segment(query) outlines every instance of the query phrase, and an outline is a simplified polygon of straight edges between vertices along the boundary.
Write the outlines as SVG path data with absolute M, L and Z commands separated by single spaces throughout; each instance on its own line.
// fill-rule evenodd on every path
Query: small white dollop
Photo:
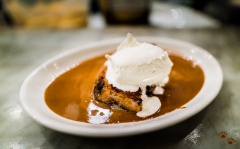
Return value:
M 109 60 L 105 63 L 107 67 L 106 78 L 110 84 L 111 84 L 115 87 L 120 89 L 124 91 L 136 92 L 140 87 L 142 91 L 142 95 L 141 97 L 143 101 L 142 104 L 142 110 L 136 114 L 141 117 L 145 117 L 153 114 L 159 109 L 161 105 L 160 100 L 156 97 L 147 97 L 146 92 L 146 86 L 156 85 L 154 92 L 154 94 L 163 94 L 164 91 L 162 87 L 168 82 L 168 76 L 171 70 L 173 64 L 169 58 L 168 53 L 164 51 L 160 48 L 154 45 L 146 43 L 141 43 L 136 41 L 131 34 L 128 33 L 126 39 L 117 47 L 117 51 L 111 56 L 107 54 L 105 57 Z
M 154 88 L 153 94 L 163 94 L 164 93 L 164 89 L 162 87 L 158 86 L 156 86 L 155 90 Z
M 157 99 L 159 98 L 154 96 L 143 100 L 142 105 L 142 110 L 139 112 L 137 112 L 137 116 L 141 117 L 145 117 L 153 114 L 158 111 L 161 106 L 161 103 L 159 99 Z

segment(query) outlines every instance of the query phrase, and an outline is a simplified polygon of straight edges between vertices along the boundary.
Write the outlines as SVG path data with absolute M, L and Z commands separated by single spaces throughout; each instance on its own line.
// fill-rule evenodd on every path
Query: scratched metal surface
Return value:
M 0 148 L 7 149 L 11 148 L 16 149 L 53 149 L 57 148 L 66 149 L 72 148 L 91 149 L 97 149 L 101 148 L 110 149 L 114 148 L 118 149 L 125 148 L 143 148 L 154 149 L 165 148 L 178 149 L 195 148 L 199 149 L 214 148 L 240 148 L 240 116 L 239 112 L 240 102 L 240 61 L 239 57 L 240 51 L 240 28 L 232 26 L 224 25 L 219 28 L 199 29 L 171 29 L 167 30 L 142 26 L 135 27 L 127 26 L 122 26 L 108 27 L 104 29 L 92 29 L 88 28 L 80 29 L 59 31 L 55 30 L 30 30 L 1 28 L 0 31 Z M 213 102 L 205 109 L 198 114 L 187 120 L 181 123 L 166 129 L 145 134 L 118 138 L 91 138 L 74 136 L 57 132 L 44 127 L 36 122 L 25 113 L 20 105 L 19 96 L 19 92 L 21 85 L 26 77 L 38 66 L 52 57 L 77 46 L 115 37 L 125 37 L 129 31 L 135 36 L 157 36 L 174 38 L 183 40 L 197 45 L 209 51 L 219 62 L 222 67 L 224 75 L 224 80 L 222 88 L 219 94 Z

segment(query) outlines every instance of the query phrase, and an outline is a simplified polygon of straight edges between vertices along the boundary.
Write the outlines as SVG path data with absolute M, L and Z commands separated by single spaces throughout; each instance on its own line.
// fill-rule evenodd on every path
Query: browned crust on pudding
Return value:
M 105 77 L 107 67 L 104 67 L 99 76 L 95 84 L 93 91 L 94 99 L 98 101 L 106 104 L 110 106 L 116 105 L 117 106 L 122 109 L 129 111 L 137 112 L 141 111 L 142 104 L 142 100 L 141 98 L 142 92 L 140 88 L 139 89 L 138 91 L 134 92 L 124 91 L 115 87 L 113 87 L 111 83 L 110 85 Z M 152 96 L 152 91 L 153 91 L 155 87 L 149 86 L 147 86 L 147 92 L 146 92 L 148 96 Z

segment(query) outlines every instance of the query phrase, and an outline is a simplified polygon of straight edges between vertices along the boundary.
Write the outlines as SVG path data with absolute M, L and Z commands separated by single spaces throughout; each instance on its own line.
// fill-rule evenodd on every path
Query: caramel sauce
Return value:
M 74 68 L 62 74 L 53 81 L 47 88 L 45 92 L 45 101 L 47 105 L 52 111 L 61 116 L 72 120 L 89 123 L 95 124 L 108 123 L 106 124 L 113 123 L 134 122 L 157 117 L 172 111 L 176 109 L 185 109 L 189 107 L 183 106 L 187 103 L 199 92 L 203 85 L 204 81 L 204 74 L 200 67 L 196 65 L 191 61 L 184 59 L 181 57 L 171 54 L 169 56 L 173 63 L 173 67 L 169 76 L 169 82 L 165 86 L 163 95 L 158 96 L 161 101 L 161 107 L 159 111 L 152 115 L 148 117 L 144 118 L 138 117 L 135 113 L 129 112 L 116 108 L 110 107 L 107 105 L 94 101 L 92 97 L 92 93 L 95 81 L 101 68 L 106 60 L 106 59 L 103 55 L 84 61 Z

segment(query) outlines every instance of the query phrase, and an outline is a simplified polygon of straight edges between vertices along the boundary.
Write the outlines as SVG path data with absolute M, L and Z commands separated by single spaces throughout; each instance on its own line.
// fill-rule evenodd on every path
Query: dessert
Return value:
M 94 88 L 94 98 L 99 101 L 105 103 L 109 105 L 116 105 L 126 110 L 136 112 L 137 116 L 142 117 L 150 116 L 159 110 L 161 103 L 158 97 L 154 96 L 156 94 L 163 94 L 163 87 L 168 81 L 168 76 L 171 70 L 172 63 L 168 56 L 168 53 L 157 46 L 146 43 L 142 43 L 138 42 L 133 38 L 131 34 L 128 34 L 126 39 L 119 45 L 116 52 L 111 56 L 107 54 L 106 57 L 108 60 L 98 79 Z
M 189 107 L 186 104 L 194 98 L 202 88 L 204 81 L 204 73 L 200 66 L 192 60 L 187 59 L 182 55 L 176 52 L 178 50 L 172 49 L 163 49 L 168 52 L 168 54 L 173 64 L 170 74 L 168 76 L 168 80 L 166 80 L 165 85 L 158 89 L 156 94 L 153 86 L 147 86 L 147 96 L 154 96 L 161 100 L 161 106 L 159 110 L 150 116 L 144 117 L 140 117 L 136 115 L 136 112 L 130 112 L 126 110 L 122 110 L 117 108 L 112 108 L 106 104 L 97 101 L 93 99 L 93 91 L 97 81 L 103 74 L 104 77 L 104 68 L 106 70 L 106 59 L 104 54 L 93 57 L 80 62 L 70 69 L 66 68 L 66 71 L 57 76 L 47 87 L 44 94 L 45 102 L 49 109 L 58 115 L 68 119 L 84 123 L 99 124 L 112 124 L 134 122 L 143 121 L 149 119 L 156 118 L 173 111 L 177 109 L 185 110 Z M 159 94 L 159 93 L 164 90 L 163 94 Z M 157 45 L 160 43 L 154 43 Z

